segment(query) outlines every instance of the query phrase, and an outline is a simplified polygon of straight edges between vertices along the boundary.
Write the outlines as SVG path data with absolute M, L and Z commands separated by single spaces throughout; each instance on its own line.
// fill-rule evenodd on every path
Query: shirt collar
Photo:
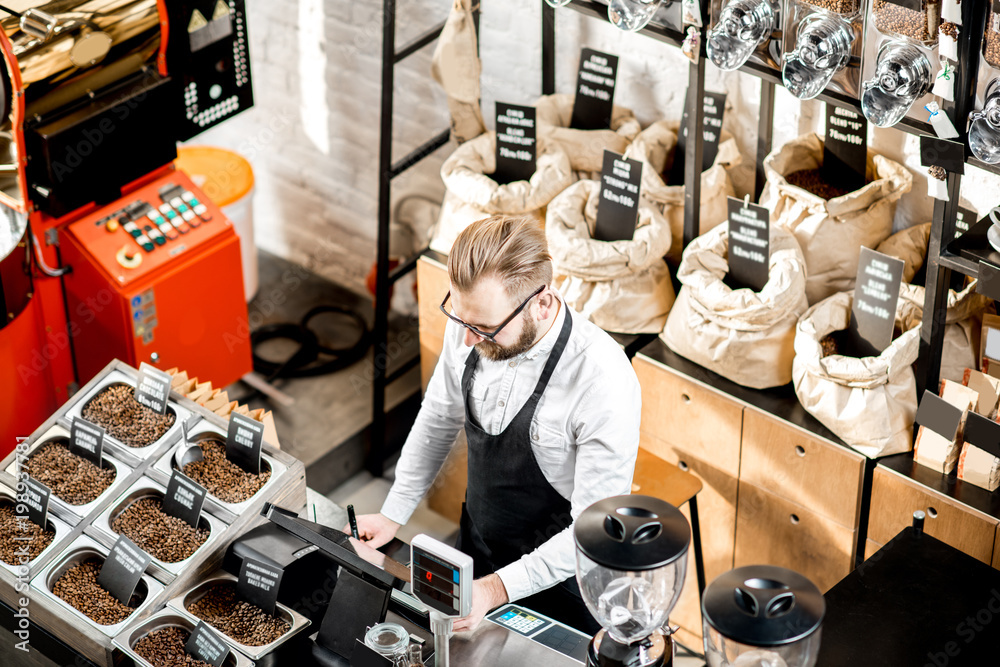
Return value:
M 533 360 L 544 354 L 547 355 L 553 348 L 561 330 L 567 313 L 567 306 L 561 295 L 553 288 L 550 289 L 560 305 L 558 314 L 549 329 L 539 342 L 527 351 L 518 356 L 521 359 Z

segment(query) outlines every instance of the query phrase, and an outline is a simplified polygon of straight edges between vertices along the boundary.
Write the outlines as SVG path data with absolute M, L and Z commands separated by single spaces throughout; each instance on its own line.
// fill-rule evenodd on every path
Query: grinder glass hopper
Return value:
M 577 549 L 577 578 L 583 599 L 590 611 L 603 628 L 590 643 L 587 663 L 595 667 L 643 667 L 669 665 L 672 661 L 672 643 L 663 630 L 670 612 L 678 600 L 684 580 L 691 535 L 690 525 L 678 509 L 659 499 L 638 495 L 626 495 L 601 500 L 584 510 L 576 521 L 574 531 Z
M 887 41 L 879 48 L 875 76 L 862 85 L 861 107 L 866 118 L 878 127 L 890 127 L 899 122 L 907 113 L 915 100 L 930 91 L 933 81 L 930 61 L 921 49 L 911 44 L 900 41 Z
M 1000 164 L 1000 77 L 991 81 L 987 89 L 986 101 L 983 110 L 970 115 L 969 146 L 973 154 L 986 164 Z
M 807 578 L 793 571 L 775 566 L 758 565 L 738 568 L 719 576 L 705 590 L 702 603 L 704 645 L 708 667 L 811 667 L 816 664 L 820 644 L 821 624 L 825 611 L 825 602 L 818 588 Z
M 798 27 L 795 49 L 783 57 L 782 78 L 785 87 L 796 97 L 803 100 L 812 99 L 819 95 L 829 84 L 833 77 L 849 62 L 852 42 L 854 37 L 850 24 L 837 16 L 814 13 L 801 22 Z
M 661 4 L 662 0 L 611 0 L 608 4 L 608 17 L 610 22 L 620 29 L 627 31 L 637 31 L 646 26 L 655 14 Z
M 720 69 L 726 71 L 736 70 L 746 62 L 757 47 L 770 36 L 774 28 L 777 11 L 771 0 L 729 0 L 722 9 L 717 23 L 708 33 L 706 44 L 707 55 L 713 64 Z

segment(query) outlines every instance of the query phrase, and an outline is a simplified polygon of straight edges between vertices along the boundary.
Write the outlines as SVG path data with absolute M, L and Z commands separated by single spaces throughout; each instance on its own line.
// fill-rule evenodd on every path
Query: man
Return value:
M 629 493 L 638 448 L 641 394 L 636 376 L 622 350 L 607 334 L 568 307 L 551 287 L 552 265 L 544 234 L 533 219 L 497 216 L 472 224 L 460 234 L 447 261 L 451 289 L 441 306 L 449 318 L 442 353 L 426 391 L 422 406 L 396 468 L 396 479 L 379 514 L 358 516 L 359 535 L 375 548 L 387 543 L 410 517 L 432 483 L 464 424 L 468 443 L 468 483 L 457 548 L 474 557 L 475 569 L 471 615 L 455 623 L 456 631 L 473 630 L 489 611 L 511 600 L 589 633 L 599 628 L 582 601 L 575 578 L 575 549 L 571 524 L 583 509 L 601 498 Z

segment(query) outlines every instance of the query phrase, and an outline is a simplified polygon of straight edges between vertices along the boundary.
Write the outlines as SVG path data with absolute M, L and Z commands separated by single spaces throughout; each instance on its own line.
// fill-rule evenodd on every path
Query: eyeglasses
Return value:
M 476 335 L 495 343 L 495 338 L 501 331 L 506 326 L 522 311 L 533 298 L 541 293 L 545 290 L 546 286 L 542 285 L 530 295 L 491 333 L 484 332 L 475 327 L 452 315 L 445 307 L 450 297 L 450 290 L 447 294 L 440 307 L 441 311 L 451 320 L 469 330 Z

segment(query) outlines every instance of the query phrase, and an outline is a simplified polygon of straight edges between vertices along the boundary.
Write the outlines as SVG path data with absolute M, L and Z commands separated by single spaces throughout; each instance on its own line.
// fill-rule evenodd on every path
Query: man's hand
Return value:
M 471 614 L 464 618 L 455 620 L 453 627 L 456 632 L 473 631 L 491 610 L 508 602 L 508 594 L 502 581 L 498 575 L 492 574 L 473 582 Z
M 360 539 L 373 548 L 378 548 L 386 544 L 395 536 L 401 525 L 388 519 L 382 513 L 357 516 L 358 531 Z M 342 531 L 350 535 L 351 531 L 350 526 L 346 524 Z

